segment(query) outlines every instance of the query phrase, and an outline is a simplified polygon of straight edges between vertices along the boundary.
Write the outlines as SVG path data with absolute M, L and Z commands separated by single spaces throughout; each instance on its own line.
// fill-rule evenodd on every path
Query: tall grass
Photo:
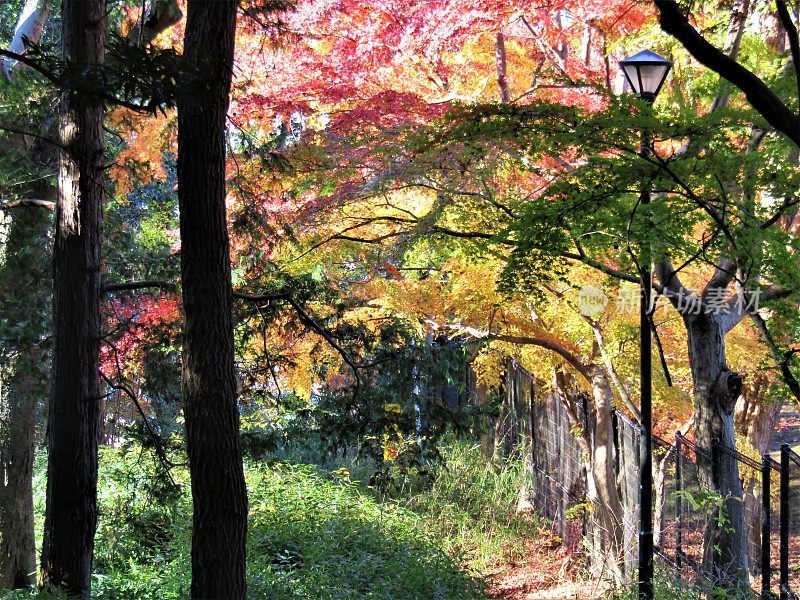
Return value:
M 367 598 L 378 600 L 410 599 L 467 600 L 483 598 L 481 582 L 444 551 L 424 516 L 391 502 L 380 503 L 370 491 L 353 481 L 345 469 L 326 474 L 315 466 L 246 461 L 246 476 L 250 503 L 248 553 L 248 598 L 284 600 L 357 600 Z M 107 448 L 101 453 L 99 502 L 100 516 L 96 538 L 92 598 L 111 600 L 181 600 L 189 597 L 191 530 L 191 504 L 186 469 L 175 469 L 176 487 L 156 476 L 157 467 L 137 448 L 123 449 Z M 31 598 L 54 600 L 64 597 L 56 593 L 19 591 L 3 596 L 4 600 Z M 37 520 L 41 520 L 43 481 L 37 478 Z
M 539 523 L 534 514 L 516 512 L 520 487 L 526 482 L 526 470 L 521 451 L 507 458 L 496 460 L 486 460 L 479 446 L 459 440 L 451 440 L 441 449 L 444 461 L 433 468 L 432 485 L 411 491 L 397 498 L 398 503 L 420 515 L 445 551 L 477 571 L 483 572 L 526 555 L 525 542 L 536 536 Z

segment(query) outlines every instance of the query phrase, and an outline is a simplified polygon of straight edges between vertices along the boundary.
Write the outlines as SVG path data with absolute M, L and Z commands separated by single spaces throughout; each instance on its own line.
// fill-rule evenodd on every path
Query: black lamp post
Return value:
M 653 492 L 652 465 L 652 357 L 649 311 L 652 282 L 650 251 L 643 249 L 640 259 L 641 296 L 640 305 L 640 375 L 641 395 L 640 406 L 642 431 L 640 449 L 640 517 L 638 571 L 638 597 L 643 600 L 653 600 L 653 562 L 654 552 L 652 496 Z M 629 86 L 640 98 L 652 103 L 658 94 L 672 65 L 670 61 L 646 49 L 622 61 L 620 65 Z M 646 158 L 650 150 L 650 140 L 647 132 L 642 130 L 640 156 Z M 646 212 L 650 200 L 650 190 L 645 186 L 641 192 L 640 203 Z

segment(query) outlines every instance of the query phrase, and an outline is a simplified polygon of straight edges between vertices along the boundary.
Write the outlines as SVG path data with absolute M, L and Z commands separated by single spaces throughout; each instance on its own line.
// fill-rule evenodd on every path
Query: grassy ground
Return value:
M 483 573 L 522 558 L 528 553 L 527 541 L 538 536 L 539 521 L 534 514 L 520 514 L 516 511 L 519 491 L 525 479 L 524 462 L 517 456 L 497 461 L 485 460 L 478 447 L 456 442 L 443 448 L 444 462 L 436 469 L 432 485 L 414 494 L 408 494 L 401 498 L 401 504 L 421 515 L 445 551 L 477 571 Z
M 432 487 L 413 484 L 389 497 L 351 479 L 351 469 L 273 462 L 248 462 L 246 473 L 250 502 L 248 562 L 249 597 L 261 599 L 465 599 L 486 597 L 479 573 L 524 551 L 524 539 L 536 530 L 531 518 L 515 515 L 516 495 L 522 471 L 518 460 L 495 465 L 481 458 L 479 450 L 456 442 L 445 450 L 448 465 L 435 468 Z M 148 452 L 104 449 L 101 456 L 100 513 L 95 552 L 95 569 L 92 597 L 108 599 L 167 600 L 188 597 L 190 554 L 190 505 L 186 471 L 174 469 L 175 487 L 164 477 L 153 476 L 158 470 Z M 43 479 L 37 476 L 37 515 L 41 527 Z M 5 600 L 32 597 L 30 593 L 7 594 Z M 40 598 L 59 597 L 38 592 Z

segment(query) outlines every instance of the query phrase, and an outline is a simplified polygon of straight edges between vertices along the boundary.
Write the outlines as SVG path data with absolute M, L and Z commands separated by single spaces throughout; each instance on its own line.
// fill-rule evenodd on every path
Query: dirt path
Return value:
M 553 546 L 545 532 L 539 540 L 529 542 L 527 548 L 527 556 L 522 560 L 514 562 L 487 576 L 489 597 L 505 600 L 599 600 L 602 596 L 602 586 L 595 581 L 577 581 L 579 566 L 563 549 Z

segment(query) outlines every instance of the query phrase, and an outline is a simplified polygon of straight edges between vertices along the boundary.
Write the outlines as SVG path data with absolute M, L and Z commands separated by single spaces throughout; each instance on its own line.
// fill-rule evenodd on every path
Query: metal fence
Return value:
M 574 433 L 576 425 L 572 423 L 561 401 L 553 395 L 548 395 L 545 399 L 533 403 L 533 422 L 531 445 L 533 480 L 531 491 L 534 506 L 552 525 L 553 531 L 571 551 L 576 552 L 581 549 L 581 545 L 587 534 L 586 511 L 581 508 L 586 499 L 586 472 L 581 450 Z M 578 417 L 582 426 L 587 427 L 585 403 L 579 403 Z
M 654 505 L 656 555 L 663 568 L 686 583 L 702 586 L 704 558 L 709 550 L 706 538 L 709 519 L 714 518 L 709 507 L 710 495 L 699 470 L 704 461 L 720 461 L 723 454 L 737 461 L 743 489 L 742 497 L 735 500 L 743 503 L 750 583 L 752 589 L 763 597 L 797 598 L 800 591 L 800 456 L 785 445 L 781 450 L 779 462 L 767 454 L 757 460 L 714 443 L 711 449 L 702 448 L 685 436 L 677 434 L 674 444 L 654 436 Z M 584 555 L 602 553 L 603 536 L 598 534 L 592 521 L 592 510 L 587 510 L 587 461 L 578 439 L 578 429 L 592 428 L 590 403 L 585 397 L 574 403 L 578 409 L 570 414 L 558 396 L 549 394 L 531 401 L 530 442 L 532 473 L 531 499 L 534 506 L 551 525 L 554 533 L 571 552 Z M 639 504 L 639 464 L 640 430 L 638 425 L 623 414 L 615 413 L 614 425 L 616 484 L 622 501 L 621 519 L 625 549 L 623 572 L 635 579 L 638 560 Z
M 705 537 L 709 518 L 713 518 L 707 505 L 708 489 L 702 485 L 698 469 L 698 460 L 719 460 L 718 456 L 724 452 L 737 461 L 743 489 L 741 500 L 744 511 L 744 535 L 747 545 L 749 578 L 752 589 L 763 597 L 797 598 L 800 587 L 800 457 L 786 445 L 781 448 L 780 462 L 765 454 L 759 461 L 714 442 L 711 453 L 678 433 L 674 445 L 668 445 L 674 457 L 665 467 L 666 499 L 661 510 L 660 541 L 656 549 L 659 556 L 673 571 L 676 576 L 689 583 L 702 584 L 704 555 L 709 551 Z
M 800 456 L 784 444 L 781 448 L 780 456 L 779 477 L 779 585 L 781 599 L 796 598 L 800 590 Z

